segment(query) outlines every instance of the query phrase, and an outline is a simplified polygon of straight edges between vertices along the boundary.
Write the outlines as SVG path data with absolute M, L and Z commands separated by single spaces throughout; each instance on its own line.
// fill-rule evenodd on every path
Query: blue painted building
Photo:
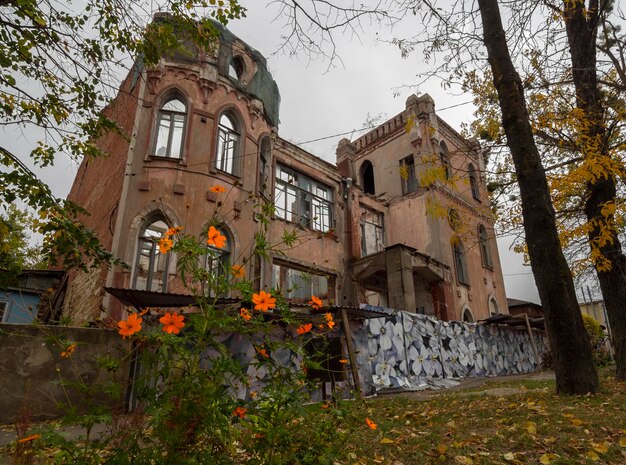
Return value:
M 58 305 L 57 302 L 62 299 L 63 288 L 62 284 L 65 280 L 65 272 L 53 270 L 24 270 L 17 278 L 14 286 L 0 289 L 0 323 L 19 324 L 32 324 L 35 319 L 46 321 L 55 315 L 55 310 Z

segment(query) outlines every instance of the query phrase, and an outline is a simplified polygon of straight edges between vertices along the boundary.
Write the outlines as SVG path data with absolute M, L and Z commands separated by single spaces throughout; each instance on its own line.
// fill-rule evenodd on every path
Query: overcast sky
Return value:
M 387 39 L 420 29 L 418 19 L 414 16 L 415 25 L 408 21 L 393 31 L 365 22 L 358 38 L 348 34 L 337 33 L 335 37 L 341 62 L 337 61 L 329 70 L 329 61 L 303 56 L 289 57 L 276 52 L 282 42 L 281 38 L 287 31 L 281 18 L 274 20 L 278 10 L 265 2 L 257 0 L 241 0 L 248 9 L 248 17 L 229 23 L 229 29 L 267 58 L 269 68 L 279 87 L 281 98 L 279 135 L 334 164 L 336 144 L 341 137 L 355 138 L 362 134 L 358 130 L 364 127 L 369 117 L 390 117 L 405 109 L 405 100 L 412 93 L 429 93 L 435 100 L 437 114 L 458 130 L 472 119 L 471 96 L 444 90 L 439 82 L 430 81 L 416 89 L 417 76 L 427 66 L 417 52 L 403 60 L 397 47 L 376 39 Z M 520 255 L 508 250 L 509 240 L 501 238 L 498 243 L 508 297 L 539 302 L 530 267 L 523 265 Z M 64 197 L 68 193 L 77 168 L 76 163 L 59 157 L 54 167 L 36 172 L 50 185 L 57 196 Z M 25 134 L 12 129 L 0 131 L 1 144 L 27 162 L 25 155 L 36 142 L 38 134 L 31 133 Z M 314 143 L 300 144 L 303 142 L 322 138 Z M 353 130 L 351 134 L 328 137 Z

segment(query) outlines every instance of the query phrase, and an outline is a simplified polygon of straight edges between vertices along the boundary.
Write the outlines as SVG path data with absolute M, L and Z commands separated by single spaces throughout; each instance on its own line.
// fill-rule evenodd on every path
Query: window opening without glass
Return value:
M 469 179 L 472 196 L 474 199 L 480 201 L 480 196 L 478 180 L 477 173 L 472 163 L 468 167 Z
M 274 200 L 276 217 L 284 219 L 318 231 L 327 232 L 332 228 L 332 218 L 333 198 L 331 189 L 301 174 L 277 164 L 276 171 L 275 191 Z
M 181 158 L 186 115 L 186 106 L 179 98 L 174 98 L 169 100 L 163 105 L 159 111 L 157 129 L 157 136 L 155 152 L 156 156 L 172 158 Z

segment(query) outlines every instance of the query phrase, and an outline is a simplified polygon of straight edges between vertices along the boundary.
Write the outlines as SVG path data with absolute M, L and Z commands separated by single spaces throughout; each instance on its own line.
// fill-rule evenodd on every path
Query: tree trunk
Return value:
M 600 387 L 592 357 L 590 344 L 582 320 L 570 271 L 562 252 L 555 222 L 555 215 L 544 170 L 533 136 L 520 78 L 513 65 L 507 45 L 497 0 L 478 0 L 483 26 L 483 36 L 501 109 L 503 126 L 514 163 L 521 197 L 525 236 L 534 277 L 545 314 L 545 319 L 554 360 L 557 385 L 557 392 L 569 394 L 596 393 Z
M 592 226 L 588 236 L 589 244 L 592 249 L 600 252 L 601 256 L 610 262 L 610 270 L 599 265 L 596 269 L 612 332 L 618 379 L 626 380 L 626 259 L 621 248 L 614 216 L 603 212 L 603 206 L 616 203 L 616 180 L 614 174 L 594 180 L 587 184 L 585 211 L 588 223 Z M 596 46 L 597 32 L 600 17 L 599 6 L 597 0 L 591 0 L 589 7 L 585 11 L 585 2 L 564 2 L 564 16 L 572 65 L 572 72 L 576 95 L 577 107 L 581 109 L 585 118 L 581 127 L 582 152 L 586 159 L 597 158 L 599 163 L 610 162 L 605 114 L 597 78 Z M 601 235 L 603 240 L 599 241 Z

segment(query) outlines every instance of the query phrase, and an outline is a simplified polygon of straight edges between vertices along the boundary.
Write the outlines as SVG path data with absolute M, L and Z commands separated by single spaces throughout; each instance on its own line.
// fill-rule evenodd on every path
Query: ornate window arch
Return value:
M 221 113 L 218 119 L 217 145 L 216 162 L 216 168 L 221 171 L 238 176 L 239 174 L 241 162 L 241 145 L 242 139 L 241 126 L 237 117 L 230 111 L 226 111 Z
M 365 193 L 375 195 L 375 184 L 374 171 L 372 163 L 368 159 L 361 164 L 360 170 L 361 184 Z
M 480 195 L 478 177 L 474 165 L 470 163 L 468 167 L 468 171 L 470 186 L 473 199 L 480 201 Z
M 159 109 L 157 121 L 154 150 L 155 156 L 178 159 L 182 158 L 185 131 L 187 115 L 187 106 L 182 96 L 178 92 L 174 92 L 165 99 Z
M 468 323 L 472 323 L 474 322 L 474 318 L 470 309 L 468 308 L 470 307 L 465 307 L 462 313 L 461 318 L 462 316 L 462 321 Z
M 489 238 L 487 231 L 484 225 L 480 224 L 478 228 L 478 233 L 479 243 L 483 267 L 493 268 L 493 264 L 490 247 Z
M 161 292 L 167 292 L 167 283 L 169 264 L 171 254 L 163 254 L 159 252 L 158 242 L 162 238 L 169 227 L 167 220 L 161 213 L 152 213 L 144 222 L 139 232 L 138 239 L 137 253 L 134 264 L 132 285 L 133 289 Z
M 469 279 L 467 268 L 465 248 L 460 240 L 457 237 L 453 242 L 453 251 L 455 267 L 456 269 L 457 281 L 462 284 L 468 285 L 470 284 Z

